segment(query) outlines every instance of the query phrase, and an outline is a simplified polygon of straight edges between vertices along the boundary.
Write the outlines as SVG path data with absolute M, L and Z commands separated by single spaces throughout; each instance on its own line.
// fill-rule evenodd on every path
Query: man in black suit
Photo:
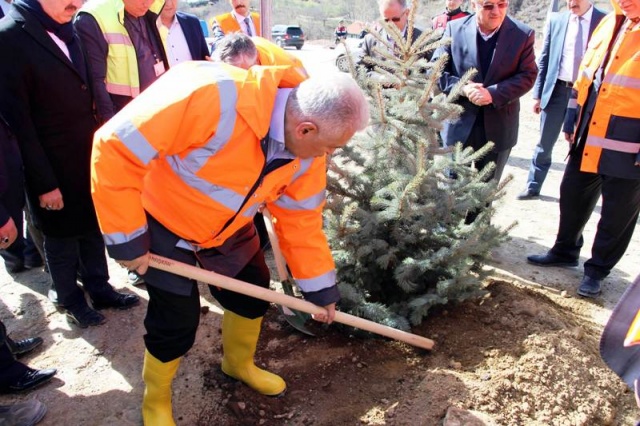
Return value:
M 97 127 L 83 50 L 70 22 L 83 0 L 15 0 L 9 15 L 0 22 L 0 57 L 12 59 L 0 62 L 0 110 L 15 133 L 23 159 L 27 193 L 36 225 L 44 233 L 44 248 L 50 273 L 58 294 L 58 302 L 66 309 L 69 320 L 80 327 L 95 326 L 107 321 L 103 315 L 90 307 L 76 281 L 79 273 L 95 309 L 112 307 L 126 309 L 138 303 L 138 296 L 116 292 L 110 285 L 104 246 L 90 193 L 90 163 L 93 134 Z
M 177 11 L 178 0 L 166 0 L 157 22 L 159 30 L 169 62 L 169 66 L 173 66 L 181 62 L 189 60 L 209 60 L 209 52 L 199 19 L 194 15 Z
M 477 74 L 463 89 L 463 96 L 457 101 L 465 110 L 457 121 L 445 123 L 442 133 L 444 146 L 452 146 L 458 142 L 478 150 L 489 141 L 495 143 L 492 151 L 475 164 L 479 170 L 491 161 L 497 164 L 491 178 L 499 181 L 512 148 L 517 143 L 520 105 L 519 98 L 532 89 L 537 73 L 534 52 L 534 31 L 527 26 L 507 16 L 508 1 L 504 0 L 471 1 L 476 14 L 447 23 L 443 37 L 452 39 L 450 44 L 436 50 L 433 61 L 445 54 L 449 57 L 439 82 L 440 89 L 447 95 L 467 71 L 473 68 L 477 70 Z

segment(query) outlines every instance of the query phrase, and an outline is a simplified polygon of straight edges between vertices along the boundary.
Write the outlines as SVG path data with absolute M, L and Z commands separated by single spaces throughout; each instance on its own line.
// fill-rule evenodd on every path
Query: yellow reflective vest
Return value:
M 92 0 L 85 3 L 79 11 L 90 14 L 97 22 L 108 45 L 106 79 L 105 83 L 107 92 L 117 95 L 135 97 L 140 94 L 140 86 L 136 53 L 130 37 L 124 25 L 125 12 L 123 0 Z M 164 0 L 154 0 L 149 9 L 151 13 L 158 15 L 164 4 Z
M 267 135 L 278 87 L 296 87 L 303 79 L 288 66 L 256 66 L 247 71 L 226 64 L 201 61 L 182 63 L 172 68 L 95 133 L 92 162 L 92 193 L 99 221 L 109 253 L 117 259 L 134 259 L 149 250 L 145 210 L 169 230 L 197 248 L 217 247 L 243 227 L 249 224 L 260 207 L 265 204 L 276 220 L 275 226 L 283 253 L 301 289 L 307 292 L 320 291 L 335 284 L 335 268 L 322 226 L 322 211 L 325 201 L 326 174 L 324 157 L 309 159 L 294 158 L 284 165 L 266 174 L 266 158 L 261 140 Z
M 597 173 L 626 178 L 640 178 L 640 167 L 634 166 L 640 159 L 640 29 L 637 25 L 635 29 L 625 32 L 626 26 L 622 28 L 618 42 L 614 42 L 602 83 L 599 90 L 593 113 L 590 118 L 588 134 L 581 162 L 581 171 Z M 594 32 L 582 62 L 578 79 L 574 87 L 577 91 L 577 105 L 579 112 L 585 105 L 595 74 L 606 56 L 614 35 L 617 15 L 619 20 L 625 18 L 613 12 L 605 17 Z M 577 128 L 582 128 L 579 122 Z

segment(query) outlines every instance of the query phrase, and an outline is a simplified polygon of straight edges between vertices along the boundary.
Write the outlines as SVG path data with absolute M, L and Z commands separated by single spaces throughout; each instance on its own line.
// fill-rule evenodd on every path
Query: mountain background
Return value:
M 340 20 L 344 20 L 348 24 L 357 21 L 372 22 L 379 18 L 377 0 L 272 0 L 272 24 L 289 24 L 301 26 L 305 33 L 308 41 L 331 39 L 335 28 Z M 536 32 L 536 36 L 539 45 L 543 37 L 545 19 L 549 6 L 549 0 L 510 0 L 509 15 L 531 26 Z M 229 11 L 230 7 L 228 0 L 192 0 L 183 2 L 179 9 L 191 13 L 208 22 L 215 15 Z M 423 28 L 430 28 L 430 21 L 436 15 L 444 11 L 444 0 L 428 1 L 419 1 L 419 6 L 416 16 L 416 26 Z M 603 10 L 608 11 L 612 9 L 608 0 L 598 0 L 594 3 Z M 256 0 L 246 0 L 251 2 L 252 8 L 258 12 L 260 2 Z M 464 10 L 471 10 L 470 4 L 468 0 L 461 5 Z M 566 8 L 566 1 L 558 0 L 562 11 Z

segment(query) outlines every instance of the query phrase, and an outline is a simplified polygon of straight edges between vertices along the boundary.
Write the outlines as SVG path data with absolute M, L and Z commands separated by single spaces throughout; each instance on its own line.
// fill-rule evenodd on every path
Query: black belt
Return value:
M 556 83 L 557 84 L 561 85 L 568 88 L 572 88 L 574 83 L 558 79 Z

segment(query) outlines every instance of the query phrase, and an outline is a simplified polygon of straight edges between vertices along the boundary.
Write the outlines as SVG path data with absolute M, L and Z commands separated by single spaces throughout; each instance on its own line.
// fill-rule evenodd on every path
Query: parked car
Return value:
M 272 29 L 271 36 L 273 41 L 278 45 L 283 48 L 292 46 L 299 50 L 304 46 L 305 36 L 300 26 L 294 25 L 275 25 Z
M 362 50 L 362 39 L 348 38 L 345 40 L 346 48 L 341 42 L 336 46 L 336 50 L 338 53 L 336 57 L 335 64 L 339 71 L 344 72 L 350 72 L 349 65 L 349 60 L 347 56 L 347 49 L 351 56 L 354 63 L 359 62 L 364 54 Z

